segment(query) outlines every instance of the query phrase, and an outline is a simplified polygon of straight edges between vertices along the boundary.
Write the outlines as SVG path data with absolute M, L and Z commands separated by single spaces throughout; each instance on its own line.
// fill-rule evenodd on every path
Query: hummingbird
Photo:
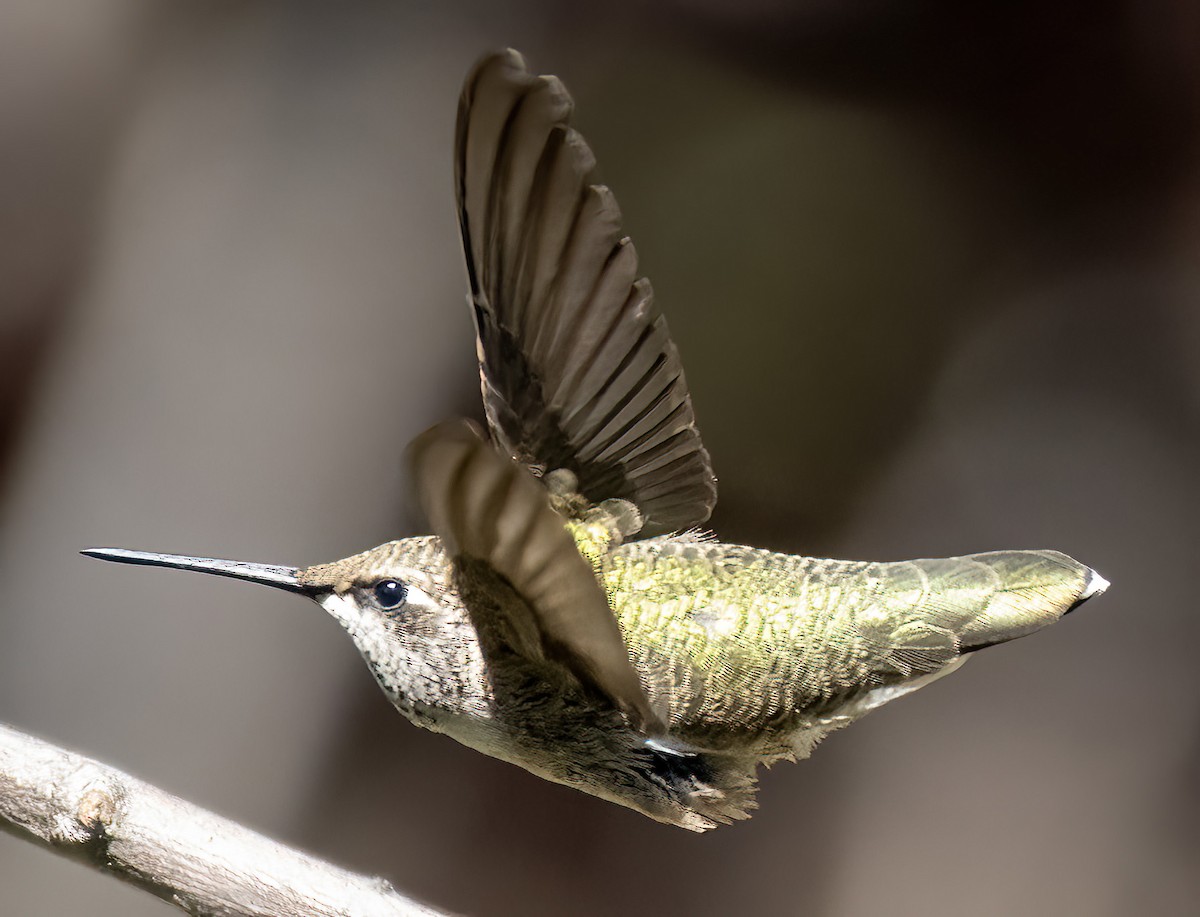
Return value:
M 444 422 L 415 438 L 406 455 L 418 498 L 434 534 L 398 539 L 344 559 L 302 568 L 110 548 L 82 552 L 112 561 L 190 570 L 259 583 L 308 596 L 343 625 L 391 703 L 412 722 L 543 777 L 633 809 L 657 821 L 701 832 L 748 816 L 754 808 L 758 766 L 806 757 L 826 734 L 955 670 L 975 652 L 1048 626 L 1109 585 L 1097 572 L 1054 550 L 1012 550 L 897 562 L 861 562 L 796 556 L 722 542 L 700 529 L 716 502 L 716 478 L 699 434 L 681 361 L 609 189 L 597 180 L 594 155 L 570 122 L 574 102 L 556 77 L 534 75 L 518 52 L 507 50 L 483 58 L 468 75 L 460 100 L 455 140 L 455 187 L 488 431 L 464 421 Z

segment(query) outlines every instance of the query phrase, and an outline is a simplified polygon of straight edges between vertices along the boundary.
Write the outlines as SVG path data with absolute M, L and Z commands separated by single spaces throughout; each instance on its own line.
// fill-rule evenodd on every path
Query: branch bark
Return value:
M 193 914 L 227 917 L 234 915 L 317 917 L 328 915 L 435 917 L 443 913 L 403 897 L 384 879 L 357 875 L 276 842 L 112 768 L 0 725 L 0 827 L 133 883 Z

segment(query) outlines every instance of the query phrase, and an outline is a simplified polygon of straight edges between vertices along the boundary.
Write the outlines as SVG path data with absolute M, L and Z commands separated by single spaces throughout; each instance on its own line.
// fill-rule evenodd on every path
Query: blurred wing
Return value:
M 579 679 L 597 688 L 629 716 L 637 728 L 652 732 L 662 731 L 629 659 L 618 624 L 590 565 L 579 552 L 561 517 L 550 507 L 546 491 L 526 469 L 496 452 L 468 422 L 452 422 L 438 425 L 416 438 L 409 448 L 409 462 L 423 507 L 433 528 L 456 560 L 464 555 L 482 562 L 505 578 L 530 608 L 541 638 L 539 650 L 565 664 Z
M 510 50 L 483 59 L 467 79 L 459 107 L 456 144 L 457 199 L 477 330 L 482 392 L 489 424 L 501 450 L 543 472 L 565 467 L 578 475 L 580 492 L 593 503 L 613 497 L 631 500 L 645 516 L 645 535 L 680 529 L 706 521 L 716 501 L 715 478 L 698 433 L 680 360 L 646 278 L 639 279 L 635 247 L 622 233 L 619 209 L 608 187 L 593 183 L 595 160 L 584 139 L 567 124 L 574 103 L 556 77 L 531 75 L 520 55 Z

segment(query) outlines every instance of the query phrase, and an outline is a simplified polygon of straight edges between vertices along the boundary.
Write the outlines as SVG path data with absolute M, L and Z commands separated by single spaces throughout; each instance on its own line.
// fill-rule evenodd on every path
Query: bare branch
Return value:
M 383 879 L 357 875 L 280 844 L 116 770 L 0 725 L 0 827 L 116 875 L 196 915 L 271 915 L 307 917 L 326 915 L 374 915 L 432 917 L 442 913 L 401 896 Z

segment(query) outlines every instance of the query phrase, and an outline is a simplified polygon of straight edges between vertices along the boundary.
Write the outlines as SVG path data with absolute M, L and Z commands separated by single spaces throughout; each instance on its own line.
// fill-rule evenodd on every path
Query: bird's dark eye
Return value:
M 374 598 L 381 609 L 388 610 L 395 609 L 405 602 L 407 590 L 404 584 L 395 580 L 384 580 L 377 583 L 374 587 Z

